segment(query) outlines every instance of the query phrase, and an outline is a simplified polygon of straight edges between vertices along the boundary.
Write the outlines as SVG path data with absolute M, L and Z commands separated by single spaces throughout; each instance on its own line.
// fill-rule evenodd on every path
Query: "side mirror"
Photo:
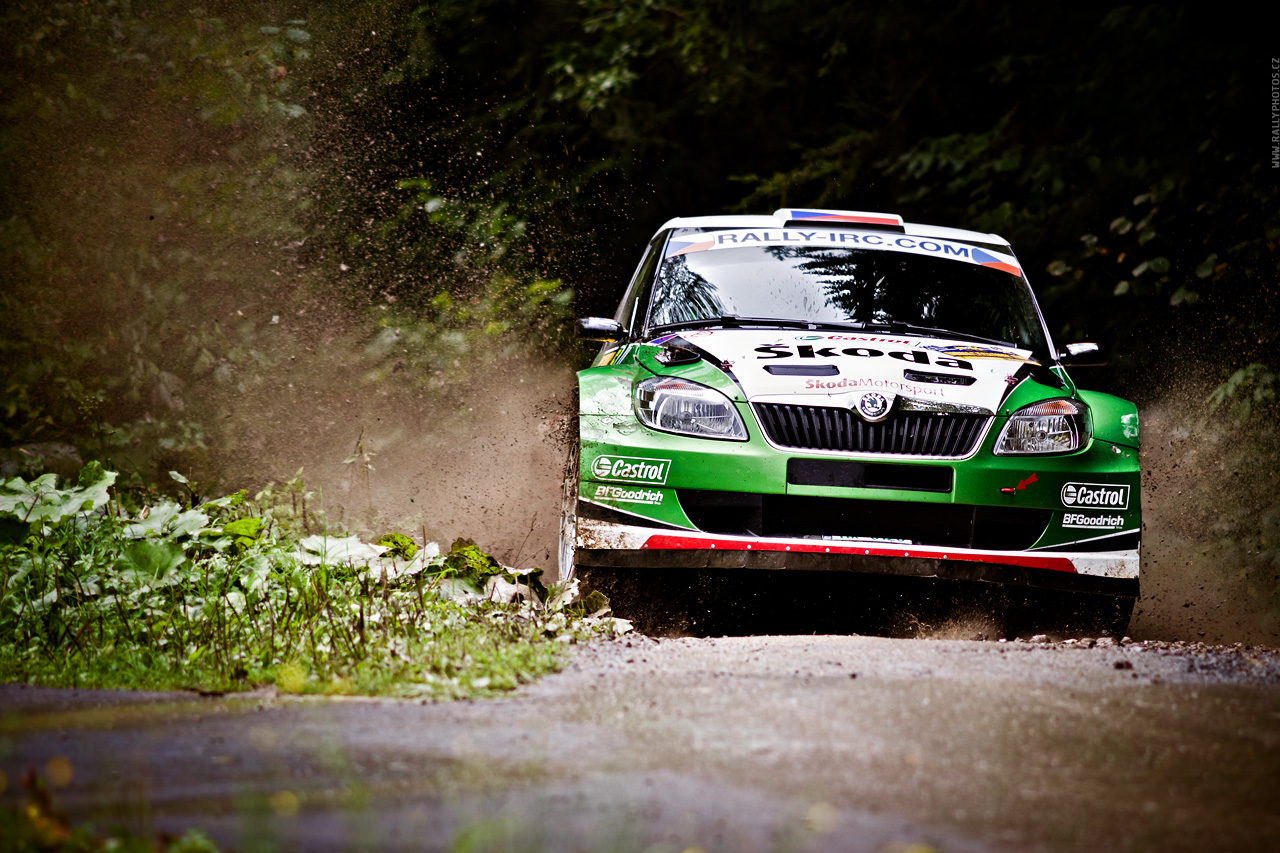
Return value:
M 591 317 L 575 319 L 575 334 L 581 339 L 608 342 L 613 342 L 625 338 L 627 334 L 618 321 L 609 318 Z
M 1108 363 L 1098 344 L 1091 342 L 1080 342 L 1066 345 L 1065 349 L 1058 351 L 1057 356 L 1059 362 L 1065 366 L 1076 367 L 1103 367 Z

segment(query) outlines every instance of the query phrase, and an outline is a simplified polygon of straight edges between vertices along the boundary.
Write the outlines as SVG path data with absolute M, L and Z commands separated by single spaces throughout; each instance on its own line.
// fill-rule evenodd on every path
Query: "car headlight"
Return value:
M 1088 407 L 1069 399 L 1056 399 L 1025 406 L 1010 416 L 994 448 L 995 455 L 1019 455 L 1064 453 L 1077 450 L 1087 443 L 1092 433 Z
M 746 441 L 750 437 L 732 402 L 723 394 L 707 386 L 674 377 L 657 376 L 640 382 L 635 388 L 634 407 L 638 419 L 647 426 L 664 431 L 706 438 Z

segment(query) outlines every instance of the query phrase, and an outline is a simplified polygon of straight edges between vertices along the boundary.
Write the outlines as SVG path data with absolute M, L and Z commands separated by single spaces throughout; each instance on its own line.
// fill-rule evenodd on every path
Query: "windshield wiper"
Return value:
M 883 330 L 895 334 L 911 333 L 934 337 L 948 338 L 995 345 L 1017 349 L 1016 345 L 1006 341 L 945 329 L 922 326 L 898 321 L 882 322 L 865 322 L 851 321 L 847 322 L 807 320 L 787 318 L 745 317 L 728 314 L 713 318 L 705 318 L 662 324 L 651 327 L 650 332 L 664 332 L 676 330 L 714 327 L 733 328 L 752 326 L 814 330 L 843 330 L 854 331 Z
M 674 322 L 652 326 L 650 331 L 654 332 L 713 327 L 735 328 L 745 326 L 759 326 L 785 328 L 814 329 L 827 325 L 803 320 L 780 318 L 742 317 L 730 314 L 717 317 Z
M 911 333 L 934 337 L 948 338 L 996 345 L 1009 348 L 1018 349 L 1017 345 L 1007 341 L 939 328 L 921 326 L 913 324 L 895 321 L 881 323 L 869 323 L 861 324 L 862 329 L 882 329 L 894 334 Z

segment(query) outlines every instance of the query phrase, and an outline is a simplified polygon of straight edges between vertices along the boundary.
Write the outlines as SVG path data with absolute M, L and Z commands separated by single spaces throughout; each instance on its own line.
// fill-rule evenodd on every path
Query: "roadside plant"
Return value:
M 244 492 L 184 505 L 167 498 L 134 508 L 112 488 L 118 475 L 91 462 L 72 486 L 60 487 L 52 473 L 30 481 L 13 477 L 0 488 L 0 678 L 50 685 L 185 689 L 219 693 L 270 685 L 291 693 L 356 693 L 437 698 L 469 697 L 509 689 L 559 667 L 565 644 L 626 631 L 627 623 L 571 604 L 577 589 L 542 589 L 538 571 L 507 568 L 463 539 L 446 554 L 433 542 L 419 546 L 403 534 L 388 534 L 378 546 L 327 528 L 316 514 L 307 522 L 290 515 L 291 494 L 307 494 L 300 484 L 249 498 Z

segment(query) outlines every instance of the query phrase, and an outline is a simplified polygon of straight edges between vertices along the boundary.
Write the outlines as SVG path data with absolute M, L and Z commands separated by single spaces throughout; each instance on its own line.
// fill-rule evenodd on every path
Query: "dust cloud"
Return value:
M 553 576 L 564 450 L 560 432 L 573 413 L 573 370 L 566 362 L 526 358 L 483 372 L 485 377 L 453 399 L 403 394 L 358 382 L 359 353 L 338 354 L 330 349 L 327 370 L 313 369 L 309 382 L 300 376 L 288 400 L 265 394 L 245 419 L 257 452 L 240 457 L 251 463 L 240 471 L 226 470 L 230 479 L 288 479 L 300 468 L 309 487 L 321 489 L 329 518 L 367 536 L 395 530 L 446 544 L 458 535 L 471 538 L 509 565 L 543 567 Z M 1275 645 L 1280 642 L 1280 597 L 1273 577 L 1239 563 L 1245 552 L 1221 546 L 1224 518 L 1260 512 L 1275 490 L 1243 488 L 1241 475 L 1232 476 L 1229 453 L 1248 439 L 1205 420 L 1205 387 L 1187 387 L 1167 393 L 1141 408 L 1144 530 L 1141 573 L 1142 591 L 1129 631 L 1133 638 Z M 985 613 L 967 612 L 945 622 L 918 626 L 914 634 L 940 639 L 995 638 L 1001 632 Z M 343 462 L 358 454 L 361 440 L 369 458 Z
M 1142 492 L 1144 519 L 1141 574 L 1142 592 L 1130 629 L 1134 638 L 1276 645 L 1280 642 L 1280 587 L 1271 566 L 1258 565 L 1257 556 L 1245 544 L 1253 519 L 1275 502 L 1275 463 L 1260 448 L 1253 452 L 1254 437 L 1204 419 L 1206 390 L 1180 389 L 1142 409 Z M 1241 471 L 1235 456 L 1253 457 L 1251 467 Z
M 476 378 L 460 391 L 415 391 L 411 382 L 366 383 L 361 376 L 366 365 L 350 340 L 338 338 L 308 368 L 296 368 L 285 382 L 254 395 L 239 414 L 238 451 L 221 461 L 221 479 L 231 483 L 283 482 L 299 474 L 329 521 L 370 539 L 395 531 L 419 541 L 437 541 L 445 550 L 456 537 L 469 538 L 508 566 L 545 568 L 549 579 L 554 576 L 565 446 L 563 432 L 573 412 L 574 370 L 564 361 L 523 354 L 475 372 Z

